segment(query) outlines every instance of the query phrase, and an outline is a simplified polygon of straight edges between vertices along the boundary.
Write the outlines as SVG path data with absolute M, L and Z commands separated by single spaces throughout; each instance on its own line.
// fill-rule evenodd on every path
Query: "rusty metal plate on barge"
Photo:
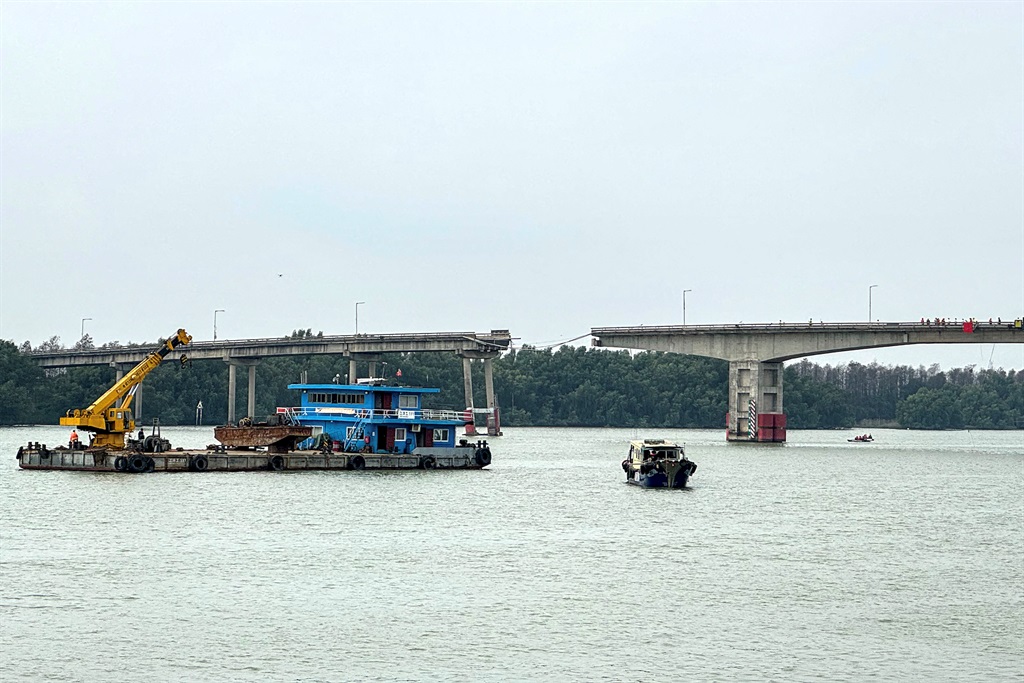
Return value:
M 311 436 L 313 427 L 289 425 L 271 425 L 269 426 L 251 426 L 247 427 L 221 426 L 215 428 L 214 435 L 217 440 L 230 448 L 246 448 L 267 447 L 274 452 L 286 452 L 293 449 L 301 441 Z

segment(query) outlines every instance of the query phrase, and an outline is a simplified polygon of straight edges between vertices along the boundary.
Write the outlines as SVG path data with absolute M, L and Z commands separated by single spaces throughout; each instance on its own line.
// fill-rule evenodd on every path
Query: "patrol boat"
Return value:
M 660 439 L 631 440 L 629 456 L 620 463 L 626 474 L 626 483 L 651 488 L 685 488 L 689 478 L 696 470 L 696 464 L 686 458 L 683 446 Z

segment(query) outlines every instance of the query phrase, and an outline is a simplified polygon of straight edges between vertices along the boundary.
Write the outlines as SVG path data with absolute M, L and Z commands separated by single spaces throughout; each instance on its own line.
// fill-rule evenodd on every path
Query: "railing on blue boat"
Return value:
M 472 421 L 471 411 L 440 410 L 434 409 L 378 409 L 337 407 L 299 407 L 279 408 L 278 412 L 287 415 L 291 421 L 297 421 L 303 418 L 322 418 L 339 417 L 363 420 L 386 419 L 419 420 L 456 421 L 467 423 Z

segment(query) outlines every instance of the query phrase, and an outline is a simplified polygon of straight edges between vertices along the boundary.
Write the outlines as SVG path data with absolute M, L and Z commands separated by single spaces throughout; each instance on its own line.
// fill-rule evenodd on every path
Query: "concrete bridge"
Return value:
M 489 435 L 500 433 L 494 395 L 492 360 L 509 347 L 511 340 L 509 330 L 493 330 L 488 333 L 462 332 L 387 334 L 364 334 L 344 336 L 322 336 L 299 338 L 275 338 L 207 341 L 195 341 L 183 349 L 188 358 L 194 360 L 221 360 L 229 364 L 228 422 L 235 423 L 236 370 L 240 366 L 248 368 L 248 415 L 252 416 L 255 410 L 255 369 L 260 360 L 267 357 L 324 354 L 342 355 L 350 360 L 347 381 L 356 382 L 359 362 L 368 362 L 368 376 L 374 376 L 381 354 L 400 352 L 452 352 L 463 358 L 464 386 L 467 407 L 473 410 L 473 394 L 471 374 L 472 360 L 483 359 L 488 418 L 487 427 Z M 110 347 L 77 351 L 33 352 L 32 357 L 45 369 L 80 366 L 108 365 L 116 369 L 118 380 L 153 351 L 148 345 L 137 347 Z M 141 386 L 135 397 L 135 413 L 141 415 Z M 467 431 L 472 433 L 472 425 L 467 425 Z
M 591 329 L 594 346 L 649 350 L 703 356 L 729 361 L 729 398 L 727 419 L 727 439 L 731 441 L 785 441 L 786 418 L 783 408 L 783 361 L 834 352 L 917 344 L 979 343 L 984 344 L 1024 343 L 1022 320 L 1011 321 L 959 323 L 938 322 L 792 323 L 638 327 L 604 327 Z

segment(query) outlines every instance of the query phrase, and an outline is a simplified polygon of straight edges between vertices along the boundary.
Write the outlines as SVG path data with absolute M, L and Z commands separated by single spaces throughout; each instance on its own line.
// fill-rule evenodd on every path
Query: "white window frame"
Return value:
M 434 428 L 433 431 L 433 442 L 447 442 L 449 438 L 449 429 L 445 428 Z
M 396 427 L 395 429 L 394 438 L 395 443 L 402 442 L 406 440 L 407 431 L 405 427 L 400 428 Z
M 403 409 L 412 408 L 414 409 L 418 407 L 418 397 L 413 394 L 399 394 L 399 403 L 398 408 Z

